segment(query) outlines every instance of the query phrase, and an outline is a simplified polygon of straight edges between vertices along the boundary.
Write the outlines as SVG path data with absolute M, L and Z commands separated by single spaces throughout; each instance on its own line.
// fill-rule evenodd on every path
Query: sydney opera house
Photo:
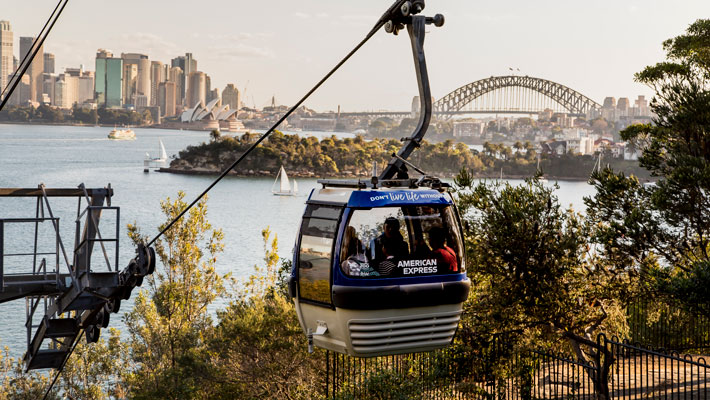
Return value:
M 228 131 L 240 131 L 244 129 L 243 124 L 237 118 L 238 109 L 230 109 L 229 104 L 221 105 L 220 99 L 214 99 L 205 105 L 202 101 L 198 102 L 193 108 L 187 109 L 180 115 L 180 122 L 193 125 L 189 128 L 196 128 L 205 130 L 220 129 Z

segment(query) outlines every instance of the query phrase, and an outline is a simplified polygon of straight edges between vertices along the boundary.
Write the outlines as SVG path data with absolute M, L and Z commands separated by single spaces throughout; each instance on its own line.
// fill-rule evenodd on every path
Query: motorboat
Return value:
M 133 140 L 137 137 L 132 129 L 119 129 L 115 128 L 109 133 L 108 138 L 114 140 Z

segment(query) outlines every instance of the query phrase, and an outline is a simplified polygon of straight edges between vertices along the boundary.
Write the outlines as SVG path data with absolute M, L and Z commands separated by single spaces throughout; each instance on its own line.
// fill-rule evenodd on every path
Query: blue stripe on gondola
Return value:
M 348 207 L 360 207 L 365 208 L 410 205 L 451 205 L 452 201 L 448 195 L 435 190 L 404 190 L 382 191 L 360 190 L 358 191 L 353 191 L 348 202 Z

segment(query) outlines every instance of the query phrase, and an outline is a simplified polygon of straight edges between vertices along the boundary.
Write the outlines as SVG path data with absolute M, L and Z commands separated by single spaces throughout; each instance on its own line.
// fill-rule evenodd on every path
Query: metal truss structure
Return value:
M 466 106 L 485 95 L 508 88 L 519 88 L 538 93 L 560 105 L 571 115 L 586 115 L 592 108 L 601 108 L 601 105 L 571 88 L 549 80 L 526 76 L 509 75 L 485 78 L 465 85 L 451 92 L 434 103 L 434 113 L 448 117 L 461 113 Z M 520 110 L 519 106 L 511 106 L 520 104 L 524 101 L 525 91 L 514 91 L 504 98 L 502 106 L 498 107 L 501 112 Z M 529 111 L 544 111 L 541 106 L 531 106 Z M 493 110 L 497 108 L 486 105 L 486 110 Z
M 80 337 L 85 333 L 88 342 L 97 342 L 101 329 L 108 326 L 110 313 L 118 312 L 122 300 L 128 299 L 133 289 L 141 284 L 144 276 L 154 271 L 155 263 L 153 249 L 142 246 L 137 248 L 137 256 L 124 268 L 119 268 L 119 241 L 120 209 L 111 205 L 112 187 L 89 189 L 82 184 L 77 188 L 48 189 L 42 185 L 34 189 L 0 188 L 0 200 L 11 198 L 31 198 L 35 205 L 34 216 L 22 216 L 18 218 L 0 218 L 0 303 L 24 298 L 26 302 L 27 351 L 24 358 L 26 370 L 49 368 L 61 369 Z M 52 207 L 50 199 L 73 198 L 78 200 L 75 218 L 69 220 L 74 227 L 73 247 L 62 239 L 59 216 Z M 102 215 L 106 219 L 110 215 L 108 229 L 100 230 Z

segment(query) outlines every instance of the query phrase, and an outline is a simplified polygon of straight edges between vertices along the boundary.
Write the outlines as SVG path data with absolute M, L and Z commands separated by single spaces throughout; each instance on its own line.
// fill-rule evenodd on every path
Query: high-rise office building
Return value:
M 123 59 L 124 67 L 124 79 L 126 68 L 131 69 L 128 65 L 136 65 L 136 71 L 135 82 L 131 83 L 134 88 L 133 92 L 131 93 L 124 92 L 124 101 L 128 104 L 135 104 L 132 98 L 136 95 L 144 96 L 150 100 L 151 94 L 151 63 L 147 55 L 135 53 L 122 53 L 121 58 Z M 127 87 L 127 83 L 124 80 L 124 87 Z
M 158 87 L 158 105 L 160 108 L 162 116 L 172 116 L 176 114 L 176 106 L 177 102 L 176 97 L 176 86 L 175 82 L 167 81 L 160 83 Z
M 241 103 L 241 95 L 239 91 L 235 86 L 236 85 L 229 83 L 222 92 L 222 104 L 229 104 L 230 109 L 235 110 L 239 110 Z
M 185 56 L 179 56 L 171 60 L 171 67 L 179 67 L 183 72 L 183 78 L 181 87 L 178 88 L 179 94 L 181 100 L 186 100 L 187 91 L 189 90 L 189 75 L 197 70 L 197 60 L 193 59 L 192 53 L 186 53 Z M 187 107 L 191 107 L 195 105 L 186 104 Z
M 195 71 L 190 74 L 187 80 L 188 84 L 186 99 L 186 105 L 188 108 L 192 108 L 199 104 L 206 104 L 206 75 L 200 71 Z
M 55 73 L 55 55 L 51 53 L 44 53 L 44 73 L 51 74 Z
M 184 84 L 183 86 L 184 78 L 184 74 L 183 70 L 179 67 L 171 67 L 166 81 L 174 82 L 176 90 L 175 95 L 176 105 L 182 105 L 184 102 Z
M 27 74 L 30 78 L 30 100 L 38 102 L 42 101 L 43 83 L 42 75 L 44 72 L 44 63 L 43 46 L 41 46 L 37 52 L 35 57 L 27 70 Z M 20 60 L 24 60 L 25 58 L 32 50 L 35 38 L 33 37 L 20 37 Z
M 13 34 L 10 23 L 7 21 L 2 20 L 0 23 L 0 93 L 6 88 L 9 82 L 9 76 L 14 71 L 13 58 L 14 60 L 13 49 Z
M 135 95 L 138 94 L 138 65 L 136 64 L 125 63 L 124 59 L 123 70 L 123 83 L 124 105 L 135 105 L 133 100 Z
M 150 106 L 154 106 L 158 105 L 158 87 L 160 83 L 165 81 L 166 77 L 163 66 L 162 62 L 158 61 L 152 61 L 151 64 L 150 75 L 151 91 L 150 102 Z
M 112 52 L 102 49 L 98 49 L 96 57 L 95 86 L 95 97 L 98 107 L 115 108 L 120 108 L 123 104 L 123 60 L 120 58 L 114 58 Z

